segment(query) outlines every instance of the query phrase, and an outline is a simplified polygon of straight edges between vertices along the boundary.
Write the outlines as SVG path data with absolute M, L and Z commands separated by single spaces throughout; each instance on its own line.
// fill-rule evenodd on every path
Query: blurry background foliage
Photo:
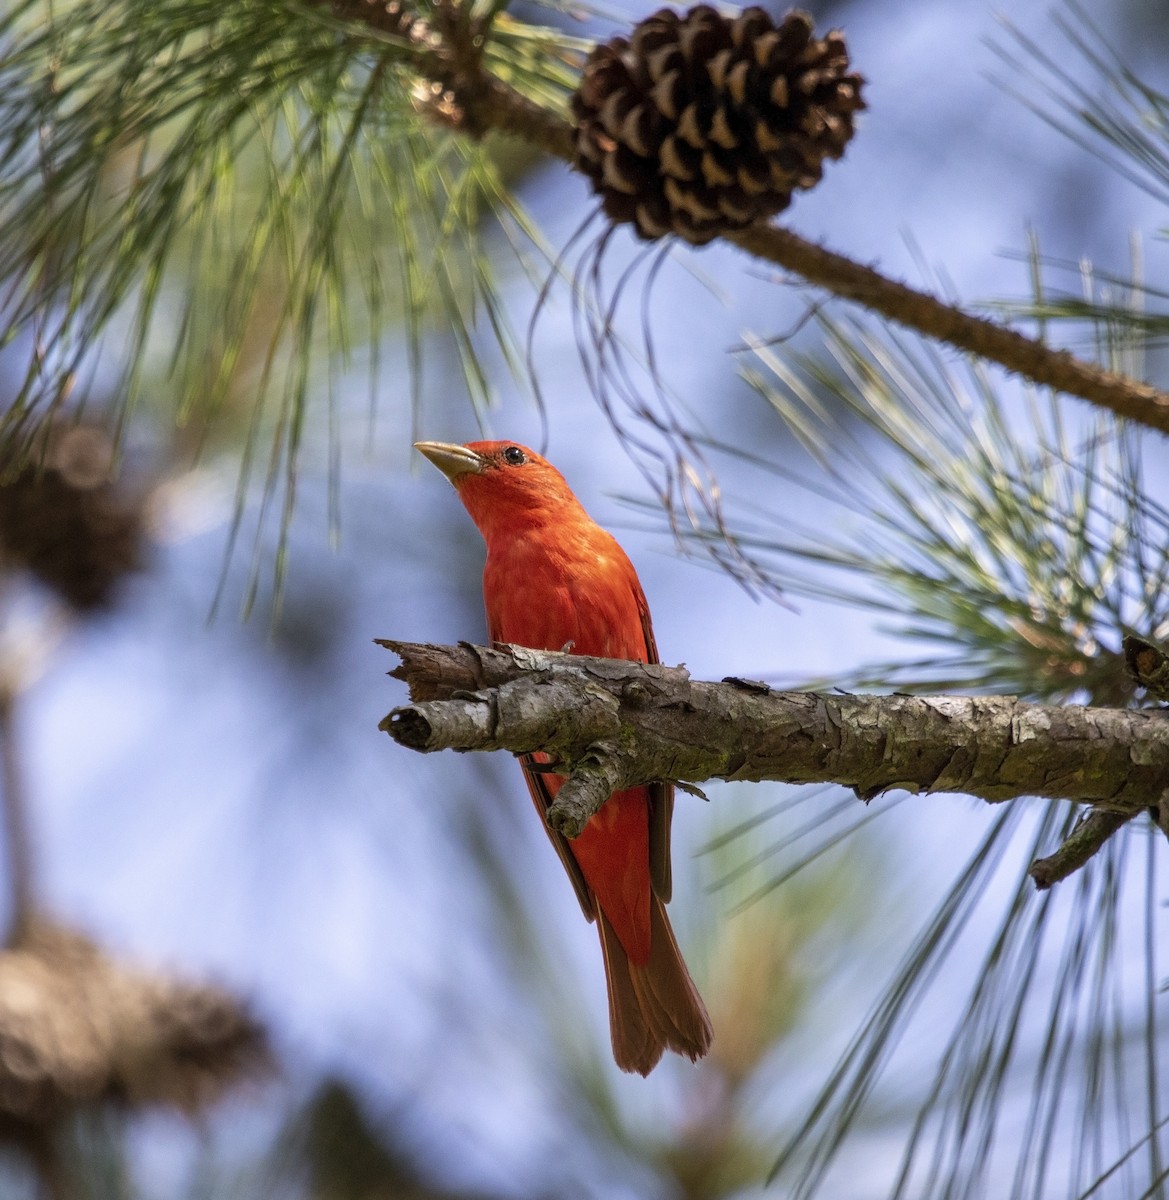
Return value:
M 417 84 L 408 40 L 304 2 L 173 0 L 20 0 L 0 13 L 0 445 L 0 710 L 8 936 L 0 957 L 0 1192 L 17 1197 L 727 1197 L 772 1193 L 792 1197 L 1156 1197 L 1169 1191 L 1164 993 L 1164 838 L 1151 825 L 1127 828 L 1078 876 L 1039 896 L 1025 874 L 1077 818 L 1058 803 L 987 811 L 952 799 L 883 796 L 866 807 L 835 789 L 711 788 L 712 805 L 679 804 L 674 918 L 718 1031 L 710 1058 L 629 1081 L 609 1061 L 596 949 L 507 761 L 405 761 L 373 732 L 390 703 L 372 636 L 479 637 L 478 541 L 450 497 L 405 470 L 414 436 L 541 435 L 594 511 L 613 523 L 604 488 L 627 492 L 621 535 L 643 571 L 665 657 L 695 670 L 852 687 L 1009 692 L 1050 702 L 1140 704 L 1119 662 L 1122 635 L 1169 638 L 1169 474 L 1161 441 L 752 272 L 739 256 L 640 249 L 599 229 L 583 186 L 499 137 L 473 143 L 444 127 L 443 99 Z M 969 5 L 848 3 L 817 5 L 817 27 L 846 23 L 872 108 L 843 164 L 793 212 L 864 259 L 896 260 L 903 230 L 933 229 L 928 258 L 994 292 L 992 310 L 1139 378 L 1165 379 L 1166 291 L 1140 237 L 1164 232 L 1169 163 L 1163 3 L 1017 13 L 968 75 L 978 49 Z M 644 14 L 482 3 L 488 68 L 543 106 L 564 107 L 588 42 Z M 1028 296 L 985 274 L 994 195 L 979 173 L 995 149 L 1038 209 L 1001 215 Z M 1128 262 L 1103 270 L 1083 257 L 1103 233 L 1125 244 Z M 206 621 L 219 600 L 264 619 Z M 1064 141 L 1028 142 L 1045 121 Z

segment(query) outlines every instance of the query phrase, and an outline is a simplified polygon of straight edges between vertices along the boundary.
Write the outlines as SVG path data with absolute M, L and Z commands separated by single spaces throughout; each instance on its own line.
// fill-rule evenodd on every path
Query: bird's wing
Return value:
M 539 769 L 540 765 L 548 760 L 548 756 L 541 754 L 526 754 L 517 756 L 521 766 L 530 796 L 540 816 L 540 822 L 566 870 L 585 916 L 591 923 L 595 918 L 595 907 L 592 893 L 565 837 L 548 824 L 546 814 L 553 800 L 557 786 L 555 779 Z M 497 613 L 488 604 L 487 609 L 488 635 L 491 643 L 506 642 Z
M 565 837 L 549 825 L 546 817 L 547 811 L 553 800 L 553 792 L 549 786 L 549 775 L 538 770 L 539 760 L 548 756 L 526 754 L 518 756 L 531 797 L 540 815 L 542 825 L 567 871 L 585 916 L 591 923 L 595 918 L 595 908 L 592 893 Z
M 650 876 L 654 893 L 664 903 L 669 903 L 672 894 L 671 829 L 674 795 L 673 782 L 659 781 L 648 786 L 650 816 L 649 841 Z M 647 663 L 660 662 L 647 601 L 638 585 L 636 595 L 645 643 Z

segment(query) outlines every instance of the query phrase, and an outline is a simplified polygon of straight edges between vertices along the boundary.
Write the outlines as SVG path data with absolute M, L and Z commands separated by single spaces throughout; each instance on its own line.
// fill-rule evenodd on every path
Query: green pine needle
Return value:
M 288 526 L 304 447 L 331 442 L 325 461 L 338 468 L 339 382 L 361 360 L 368 369 L 371 401 L 408 429 L 421 421 L 423 340 L 439 331 L 458 356 L 472 403 L 482 410 L 493 398 L 483 353 L 494 340 L 513 369 L 521 360 L 498 293 L 498 246 L 546 253 L 508 187 L 507 168 L 490 141 L 477 145 L 441 129 L 421 111 L 409 43 L 335 20 L 327 6 L 248 0 L 228 7 L 199 0 L 83 0 L 60 12 L 43 0 L 24 0 L 0 19 L 0 218 L 6 231 L 0 255 L 5 341 L 28 355 L 24 383 L 0 419 L 0 436 L 10 461 L 20 461 L 52 414 L 73 397 L 97 393 L 119 427 L 142 405 L 163 428 L 177 426 L 186 449 L 229 449 L 242 462 L 235 525 L 238 534 L 256 477 L 282 532 Z M 574 42 L 500 15 L 494 21 L 484 58 L 517 88 L 549 105 L 565 102 Z M 402 333 L 412 378 L 408 388 L 387 387 L 378 343 L 395 331 Z

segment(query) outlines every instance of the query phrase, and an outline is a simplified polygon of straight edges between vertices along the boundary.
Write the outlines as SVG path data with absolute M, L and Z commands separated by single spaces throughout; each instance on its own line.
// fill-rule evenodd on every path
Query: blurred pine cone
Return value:
M 119 582 L 129 573 L 140 568 L 143 556 L 145 516 L 143 498 L 131 495 L 112 481 L 114 455 L 111 440 L 96 426 L 64 425 L 50 430 L 43 456 L 22 466 L 0 482 L 0 555 L 11 563 L 26 568 L 76 610 L 83 613 L 110 607 Z
M 680 15 L 664 8 L 637 24 L 629 38 L 617 37 L 591 51 L 571 105 L 576 125 L 576 164 L 591 180 L 607 215 L 615 222 L 632 222 L 641 238 L 654 239 L 673 233 L 696 245 L 780 212 L 790 203 L 792 190 L 811 188 L 821 177 L 824 158 L 840 158 L 853 132 L 853 112 L 864 107 L 861 76 L 851 72 L 844 37 L 838 30 L 814 39 L 810 15 L 795 9 L 777 24 L 762 8 L 750 7 L 731 19 L 704 4 Z
M 43 921 L 36 922 L 17 945 L 0 950 L 0 1134 L 21 1138 L 91 1104 L 111 1101 L 133 1107 L 168 1103 L 191 1115 L 243 1080 L 261 1076 L 272 1068 L 264 1031 L 238 1000 L 222 989 L 128 969 L 105 954 L 80 933 Z

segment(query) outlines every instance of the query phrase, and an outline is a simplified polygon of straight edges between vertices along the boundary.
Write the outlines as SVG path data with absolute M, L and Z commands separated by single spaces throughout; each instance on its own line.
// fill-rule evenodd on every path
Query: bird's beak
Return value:
M 427 441 L 415 442 L 414 447 L 445 475 L 452 484 L 456 484 L 460 476 L 480 473 L 484 470 L 485 462 L 481 456 L 467 447 L 451 443 Z

